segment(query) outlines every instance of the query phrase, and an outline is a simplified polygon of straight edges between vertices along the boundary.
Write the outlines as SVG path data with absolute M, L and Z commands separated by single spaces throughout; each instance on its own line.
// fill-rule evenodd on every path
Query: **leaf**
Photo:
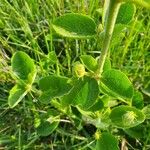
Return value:
M 119 150 L 118 144 L 119 144 L 118 140 L 112 135 L 110 133 L 104 132 L 97 141 L 96 144 L 96 150 Z
M 53 28 L 56 32 L 57 33 L 65 37 L 76 38 L 89 38 L 93 37 L 96 33 L 96 25 L 93 19 L 88 16 L 80 14 L 74 13 L 68 13 L 70 14 L 66 14 L 57 18 L 53 23 Z
M 13 56 L 11 60 L 12 69 L 15 74 L 21 79 L 28 83 L 32 83 L 35 77 L 36 71 L 36 70 L 33 60 L 25 53 L 21 51 L 17 51 L 19 52 L 16 52 Z
M 140 124 L 141 125 L 135 126 L 135 127 L 124 130 L 126 134 L 127 134 L 131 137 L 135 139 L 140 138 L 142 138 L 146 135 L 143 129 L 144 129 L 144 125 Z
M 104 108 L 104 104 L 100 99 L 96 101 L 94 105 L 89 108 L 88 111 L 92 111 L 93 112 L 102 110 Z
M 56 51 L 50 51 L 47 56 L 48 57 L 43 57 L 45 58 L 41 59 L 40 63 L 41 63 L 44 70 L 48 70 L 50 66 L 52 66 L 56 64 L 57 62 L 57 56 L 55 52 Z
M 101 98 L 102 103 L 103 101 L 104 107 L 111 107 L 109 106 L 110 98 L 110 97 L 106 95 L 103 95 Z
M 146 119 L 150 119 L 150 104 L 146 106 L 142 109 L 143 114 L 144 113 L 146 117 Z
M 123 24 L 116 24 L 114 28 L 114 29 L 111 42 L 111 46 L 113 46 L 119 44 L 120 44 L 120 43 L 125 36 L 125 34 L 128 30 L 127 29 L 127 25 Z
M 141 92 L 137 91 L 135 91 L 132 99 L 132 106 L 135 106 L 137 108 L 142 109 L 144 105 L 143 96 Z
M 117 17 L 116 24 L 126 24 L 130 23 L 130 22 L 133 18 L 136 11 L 136 6 L 135 8 L 134 4 L 129 3 L 125 3 L 121 5 L 119 12 Z
M 102 91 L 110 96 L 112 96 L 122 100 L 125 100 L 125 102 L 130 102 L 133 96 L 133 87 L 130 81 L 124 73 L 118 70 L 114 69 L 109 69 L 111 70 L 105 71 L 102 75 L 102 79 L 101 77 L 100 84 L 101 90 L 104 90 Z
M 96 101 L 96 100 L 98 97 L 99 93 L 99 89 L 97 81 L 95 79 L 88 77 L 83 78 L 85 79 L 80 79 L 76 82 L 74 86 L 68 94 L 63 97 L 62 101 L 62 105 L 64 106 L 68 106 L 69 104 L 74 105 L 78 105 L 85 110 L 92 106 Z
M 50 123 L 49 121 L 44 121 L 46 122 L 42 122 L 37 128 L 37 133 L 41 136 L 47 136 L 51 134 L 58 126 L 59 122 L 58 121 Z
M 138 125 L 144 121 L 145 120 L 145 116 L 144 113 L 136 108 L 128 106 L 121 105 L 121 106 L 116 107 L 112 109 L 110 116 L 111 121 L 113 125 L 117 126 L 119 128 L 130 128 Z
M 82 119 L 82 115 L 81 112 L 76 108 L 78 107 L 71 106 L 71 110 L 72 112 L 76 117 L 77 118 L 80 120 Z
M 106 58 L 103 69 L 103 71 L 106 71 L 111 69 L 111 63 L 110 59 Z
M 115 99 L 113 99 L 107 95 L 103 95 L 101 98 L 102 102 L 104 103 L 104 107 L 113 107 L 117 105 L 118 105 L 119 102 Z
M 124 35 L 127 27 L 125 26 L 127 25 L 121 24 L 116 24 L 114 28 L 114 29 L 111 41 L 111 46 L 113 46 L 119 43 L 121 39 L 124 39 L 122 38 L 126 35 Z M 104 31 L 100 33 L 99 37 L 100 39 L 99 40 L 99 44 L 102 46 L 104 40 L 104 36 L 105 32 Z
M 150 84 L 149 82 L 146 88 L 142 88 L 142 92 L 149 97 L 150 97 Z
M 25 53 L 21 51 L 17 51 L 12 57 L 11 62 L 13 72 L 14 72 L 19 79 L 17 80 L 19 80 L 18 84 L 15 85 L 11 90 L 9 94 L 8 103 L 11 108 L 15 107 L 24 97 L 28 92 L 31 88 L 31 86 L 35 78 L 36 74 L 36 68 L 32 59 Z M 23 79 L 23 83 L 22 81 Z
M 131 2 L 140 6 L 145 7 L 149 9 L 150 9 L 150 0 L 122 0 L 126 2 Z
M 94 71 L 92 72 L 96 71 L 97 67 L 98 67 L 97 60 L 95 59 L 90 55 L 83 55 L 79 58 L 81 58 L 81 60 L 85 66 L 89 71 Z
M 71 88 L 72 87 L 68 82 L 69 79 L 68 78 L 54 75 L 50 75 L 50 76 L 45 77 L 40 80 L 39 82 L 39 86 L 42 91 L 42 93 L 39 99 L 40 99 L 40 101 L 46 104 L 49 103 L 52 98 L 54 98 L 62 96 L 65 94 L 67 94 Z
M 21 87 L 17 84 L 10 90 L 8 99 L 8 103 L 11 108 L 15 107 L 20 101 L 24 98 L 28 91 L 26 90 L 22 87 Z

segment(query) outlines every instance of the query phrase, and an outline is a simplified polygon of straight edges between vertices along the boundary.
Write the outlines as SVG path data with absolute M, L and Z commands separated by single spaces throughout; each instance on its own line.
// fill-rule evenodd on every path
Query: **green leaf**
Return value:
M 104 108 L 104 104 L 100 99 L 96 101 L 94 105 L 89 108 L 88 111 L 92 111 L 93 112 L 102 110 Z
M 122 106 L 124 105 L 113 108 L 111 112 L 110 117 L 112 124 L 118 127 L 119 128 L 129 128 L 139 125 L 141 123 L 145 120 L 145 116 L 144 113 L 136 108 L 128 106 Z
M 110 59 L 106 58 L 103 69 L 103 71 L 107 71 L 111 69 L 111 63 Z
M 104 103 L 104 107 L 108 108 L 109 107 L 113 107 L 117 105 L 118 105 L 119 102 L 115 99 L 114 99 L 111 97 L 107 95 L 103 95 L 101 98 L 102 102 Z
M 145 7 L 149 9 L 150 9 L 150 0 L 122 0 L 126 2 L 131 2 L 140 6 Z
M 40 101 L 46 104 L 49 103 L 52 98 L 54 98 L 63 96 L 63 95 L 68 93 L 72 86 L 70 85 L 68 81 L 70 80 L 68 78 L 54 75 L 50 75 L 50 76 L 45 77 L 40 80 L 39 82 L 39 86 L 42 91 L 42 93 L 39 99 L 40 99 Z
M 142 88 L 142 92 L 149 97 L 150 97 L 150 84 L 149 82 L 146 88 Z
M 102 103 L 103 101 L 104 107 L 109 107 L 110 97 L 107 95 L 103 95 L 101 98 Z
M 89 38 L 93 37 L 96 33 L 96 25 L 93 19 L 88 16 L 80 14 L 74 13 L 68 13 L 70 14 L 66 14 L 57 18 L 53 23 L 53 28 L 56 32 L 57 33 L 65 37 L 76 38 Z
M 125 3 L 121 5 L 119 12 L 117 17 L 116 24 L 126 24 L 130 23 L 130 22 L 133 18 L 136 11 L 136 6 L 135 8 L 134 4 L 129 3 Z
M 101 90 L 104 90 L 102 91 L 110 96 L 112 96 L 122 100 L 128 103 L 129 102 L 132 100 L 133 94 L 133 87 L 130 81 L 125 74 L 118 70 L 114 69 L 109 69 L 111 70 L 106 71 L 103 73 L 100 82 L 101 80 L 100 84 Z
M 119 150 L 118 144 L 119 144 L 118 140 L 112 135 L 110 133 L 104 132 L 97 141 L 96 144 L 96 150 Z
M 24 98 L 28 91 L 26 90 L 22 87 L 17 84 L 10 90 L 8 99 L 8 103 L 11 108 L 15 107 L 20 101 Z
M 127 29 L 126 25 L 122 24 L 116 24 L 114 28 L 114 29 L 111 41 L 111 46 L 113 46 L 121 42 L 119 41 L 122 40 L 125 35 L 126 27 Z M 100 39 L 99 40 L 99 44 L 102 46 L 104 40 L 104 36 L 105 32 L 104 31 L 100 33 L 99 37 Z
M 31 86 L 35 78 L 36 74 L 36 68 L 32 59 L 25 53 L 21 51 L 17 51 L 13 56 L 11 60 L 12 69 L 16 76 L 17 76 L 17 80 L 19 81 L 11 90 L 9 94 L 8 103 L 11 108 L 15 107 L 24 97 L 28 92 L 31 88 Z
M 150 119 L 150 104 L 146 106 L 142 109 L 143 114 L 144 113 L 146 117 L 146 119 Z
M 61 76 L 51 75 L 40 79 L 39 84 L 39 86 L 42 91 L 47 91 L 51 89 L 60 89 L 60 91 L 66 90 L 64 88 L 65 85 L 66 87 L 66 83 L 70 88 L 69 79 L 69 78 Z
M 144 125 L 140 124 L 141 125 L 135 126 L 135 127 L 124 130 L 126 134 L 127 134 L 131 137 L 135 139 L 140 138 L 142 138 L 146 135 L 144 131 L 146 130 L 142 130 L 145 128 Z
M 120 43 L 125 36 L 125 34 L 128 30 L 127 29 L 127 25 L 123 24 L 116 24 L 114 28 L 114 29 L 111 42 L 111 46 L 113 46 L 119 44 L 120 44 Z
M 11 60 L 12 69 L 15 74 L 22 80 L 23 80 L 28 83 L 32 83 L 35 77 L 36 71 L 36 70 L 33 60 L 25 53 L 21 51 L 17 51 L 19 52 L 16 52 L 13 56 Z
M 137 91 L 135 91 L 132 99 L 132 106 L 135 106 L 137 108 L 142 109 L 144 105 L 143 96 L 141 92 Z
M 97 81 L 95 79 L 88 77 L 84 77 L 86 78 L 80 79 L 76 82 L 74 86 L 68 94 L 64 96 L 62 100 L 62 104 L 65 106 L 68 106 L 70 104 L 74 105 L 78 105 L 85 110 L 92 106 L 96 101 L 96 100 L 98 97 L 99 93 L 99 89 Z
M 37 128 L 37 133 L 41 136 L 47 136 L 51 134 L 58 126 L 59 122 L 58 121 L 50 123 L 49 121 L 44 121 L 46 122 L 42 122 Z
M 79 58 L 81 58 L 81 60 L 85 66 L 89 71 L 94 71 L 92 72 L 96 71 L 97 67 L 98 67 L 97 60 L 95 59 L 90 55 L 83 55 Z

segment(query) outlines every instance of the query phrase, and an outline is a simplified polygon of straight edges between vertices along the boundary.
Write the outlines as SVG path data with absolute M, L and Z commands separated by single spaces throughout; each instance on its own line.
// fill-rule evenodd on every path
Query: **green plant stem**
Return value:
M 106 18 L 106 22 L 104 26 L 104 32 L 105 32 L 103 44 L 99 60 L 98 64 L 98 68 L 96 72 L 96 73 L 98 76 L 102 76 L 101 75 L 103 71 L 103 67 L 106 59 L 110 44 L 114 28 L 116 20 L 118 13 L 121 3 L 117 0 L 110 0 L 108 8 L 106 14 L 107 14 Z

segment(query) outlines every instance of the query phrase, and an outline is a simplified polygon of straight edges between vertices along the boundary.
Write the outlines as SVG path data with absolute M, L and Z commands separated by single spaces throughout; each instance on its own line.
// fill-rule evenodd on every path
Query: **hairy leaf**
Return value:
M 136 4 L 140 6 L 145 7 L 149 9 L 150 9 L 150 0 L 122 0 L 125 2 L 130 2 Z
M 100 138 L 97 140 L 96 145 L 96 150 L 119 150 L 118 143 L 119 145 L 119 143 L 115 137 L 109 133 L 105 132 L 104 133 L 103 132 L 101 136 L 100 134 Z
M 125 74 L 118 70 L 114 69 L 110 69 L 110 70 L 104 72 L 102 75 L 100 86 L 104 93 L 108 94 L 109 95 L 117 98 L 120 99 L 120 98 L 125 100 L 126 102 L 130 102 L 132 100 L 133 94 L 133 87 L 130 81 Z
M 65 37 L 76 38 L 89 38 L 93 37 L 96 33 L 96 25 L 93 19 L 88 16 L 80 14 L 74 13 L 68 13 L 70 14 L 66 14 L 57 18 L 53 23 L 53 27 L 56 32 L 57 33 Z
M 71 91 L 66 95 L 64 96 L 62 100 L 62 104 L 65 106 L 70 104 L 74 105 L 78 105 L 82 108 L 86 110 L 87 109 L 93 105 L 95 104 L 93 103 L 95 103 L 99 93 L 99 89 L 97 81 L 95 79 L 88 77 L 83 78 L 85 79 L 79 79 L 75 84 Z
M 117 18 L 116 23 L 119 24 L 128 24 L 133 18 L 136 10 L 136 6 L 135 8 L 134 4 L 129 3 L 125 3 L 121 5 Z
M 143 114 L 144 113 L 146 117 L 146 119 L 150 119 L 150 104 L 146 106 L 142 109 Z
M 27 91 L 22 87 L 17 84 L 10 90 L 10 91 L 8 99 L 8 103 L 11 108 L 15 107 L 24 97 L 27 93 Z
M 138 125 L 144 121 L 145 120 L 145 116 L 143 112 L 134 107 L 127 106 L 121 105 L 123 106 L 120 106 L 113 108 L 111 112 L 110 117 L 111 120 L 113 125 L 117 126 L 119 128 L 130 128 Z
M 138 91 L 134 91 L 134 94 L 132 100 L 132 106 L 135 106 L 137 108 L 142 109 L 144 105 L 143 97 L 142 93 Z
M 82 61 L 88 70 L 93 71 L 93 72 L 96 71 L 97 67 L 98 67 L 97 62 L 98 61 L 91 56 L 89 55 L 83 55 L 80 57 Z
M 57 127 L 59 123 L 58 121 L 56 122 L 49 123 L 51 122 L 48 121 L 44 121 L 46 122 L 42 122 L 37 128 L 37 133 L 41 136 L 47 136 L 51 134 Z
M 49 103 L 52 98 L 54 98 L 62 96 L 65 94 L 67 94 L 71 88 L 71 86 L 68 82 L 69 79 L 68 78 L 54 75 L 50 75 L 50 76 L 45 77 L 40 80 L 39 82 L 39 86 L 42 91 L 42 93 L 40 97 L 40 101 L 44 103 Z
M 36 71 L 36 70 L 33 60 L 25 53 L 21 51 L 17 51 L 19 52 L 16 52 L 13 56 L 11 60 L 12 69 L 15 74 L 22 80 L 23 80 L 28 83 L 32 83 L 35 77 Z

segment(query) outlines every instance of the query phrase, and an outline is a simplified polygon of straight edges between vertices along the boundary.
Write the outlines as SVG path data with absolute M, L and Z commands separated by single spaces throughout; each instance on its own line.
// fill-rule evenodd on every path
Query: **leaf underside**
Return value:
M 11 108 L 15 107 L 24 97 L 27 93 L 27 92 L 24 88 L 19 86 L 19 85 L 16 84 L 10 91 L 8 99 L 8 103 Z

